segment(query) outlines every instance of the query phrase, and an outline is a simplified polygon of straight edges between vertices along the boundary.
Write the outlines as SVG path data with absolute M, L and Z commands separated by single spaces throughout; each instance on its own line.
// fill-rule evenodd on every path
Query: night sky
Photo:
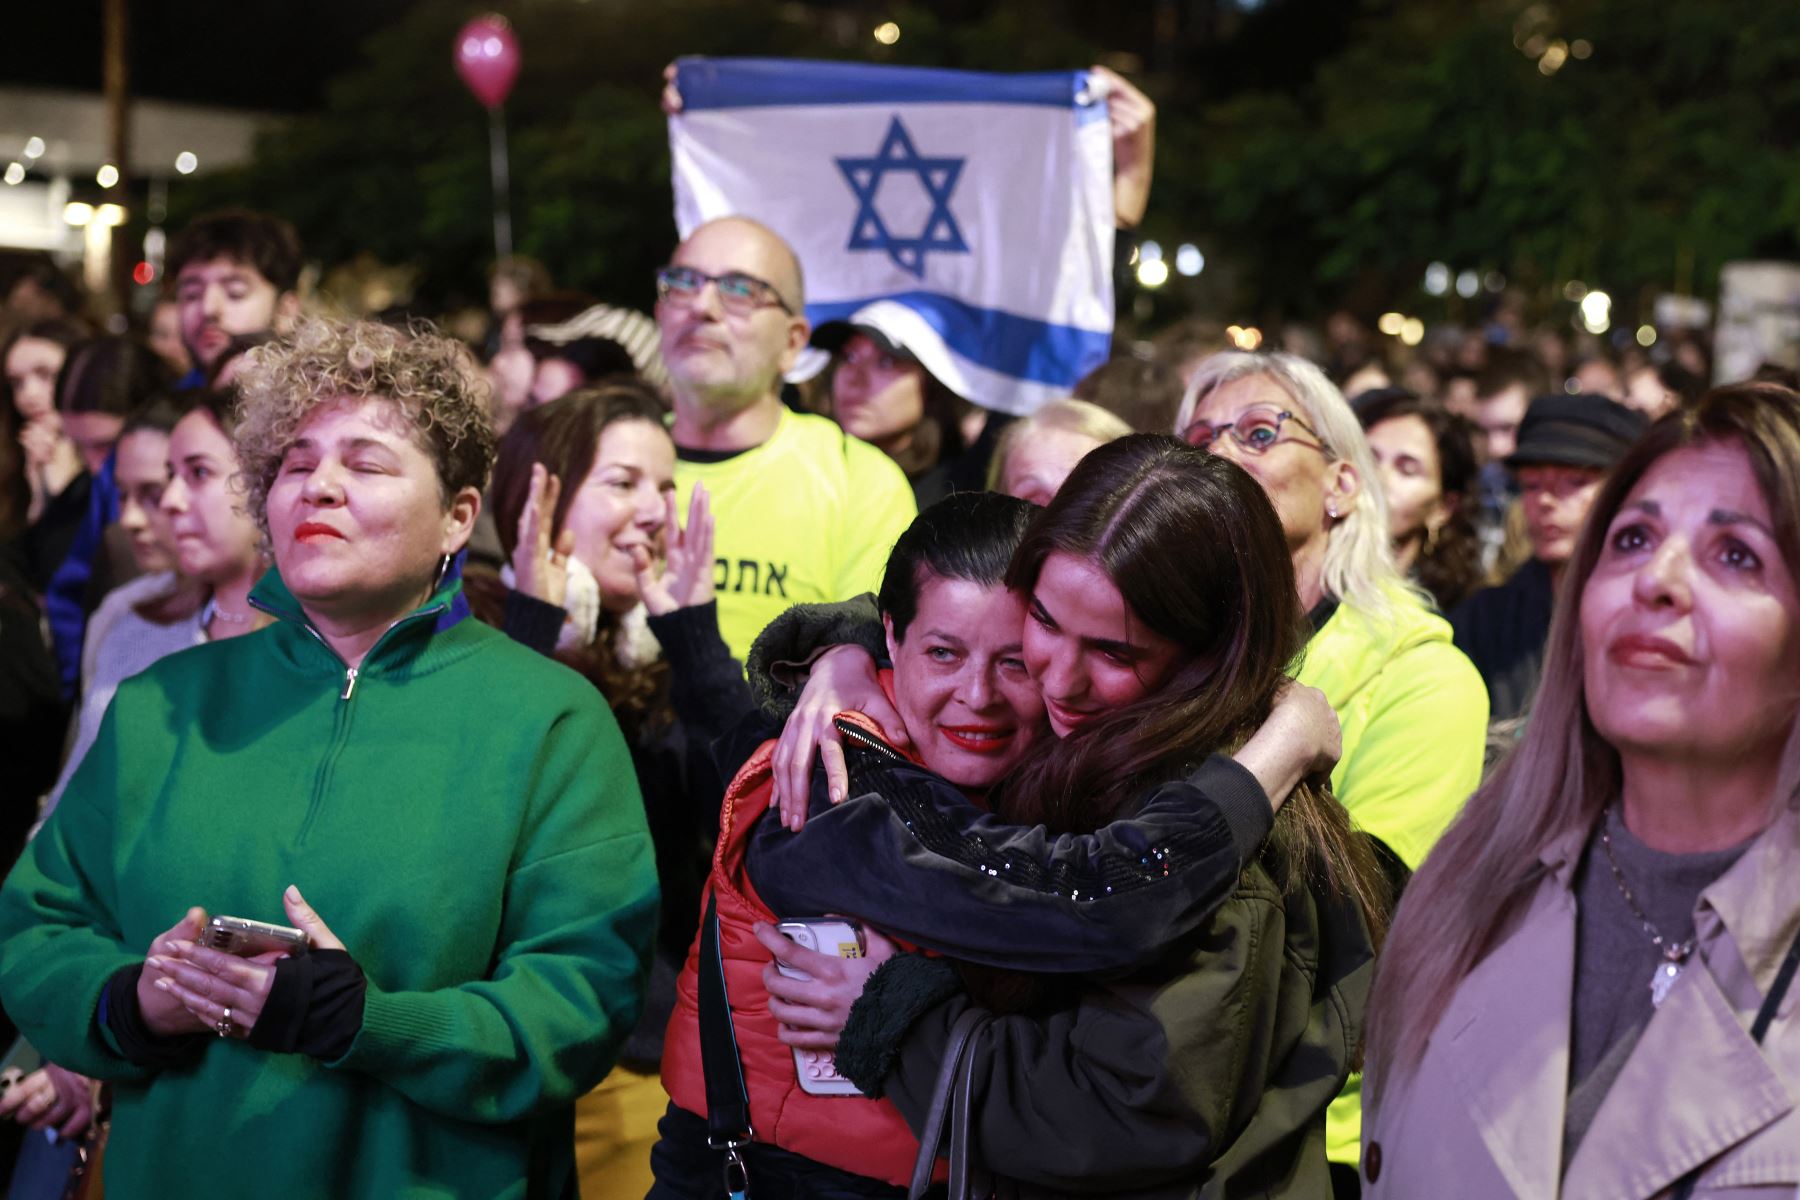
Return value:
M 131 89 L 137 96 L 278 111 L 300 111 L 319 105 L 325 81 L 342 69 L 360 41 L 420 0 L 130 0 Z M 102 83 L 102 0 L 23 0 L 5 6 L 5 53 L 0 55 L 0 84 L 99 90 Z
M 297 113 L 321 106 L 326 83 L 352 62 L 362 39 L 422 3 L 459 4 L 473 17 L 487 7 L 505 11 L 520 0 L 329 0 L 130 0 L 131 88 L 135 96 Z M 1124 69 L 1162 71 L 1201 95 L 1228 94 L 1246 85 L 1285 88 L 1302 84 L 1317 61 L 1342 43 L 1356 14 L 1383 10 L 1389 0 L 1132 0 L 1100 5 L 1086 0 L 1041 0 L 1044 9 L 1102 46 L 1128 53 Z M 0 83 L 97 91 L 102 87 L 102 0 L 22 0 L 7 5 L 0 58 Z M 973 20 L 996 5 L 996 0 L 926 0 L 922 5 L 947 23 Z M 871 24 L 890 7 L 886 0 L 799 0 L 813 9 L 849 11 Z M 610 0 L 625 5 L 656 0 Z

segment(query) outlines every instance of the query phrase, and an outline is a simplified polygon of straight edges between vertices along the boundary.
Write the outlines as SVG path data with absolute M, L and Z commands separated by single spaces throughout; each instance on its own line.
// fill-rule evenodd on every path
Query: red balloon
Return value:
M 519 73 L 521 62 L 519 46 L 507 20 L 498 14 L 490 14 L 470 21 L 456 34 L 455 63 L 459 76 L 482 105 L 491 109 L 500 106 L 510 93 Z

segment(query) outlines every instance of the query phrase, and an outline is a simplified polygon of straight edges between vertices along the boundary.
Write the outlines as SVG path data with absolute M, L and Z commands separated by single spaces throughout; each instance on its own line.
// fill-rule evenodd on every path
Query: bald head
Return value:
M 768 283 L 788 309 L 764 300 L 751 309 L 727 310 L 716 287 L 707 286 L 686 297 L 662 296 L 657 307 L 663 360 L 668 370 L 680 429 L 684 429 L 682 413 L 703 414 L 709 421 L 759 405 L 765 416 L 778 412 L 781 375 L 791 368 L 811 332 L 803 313 L 803 283 L 796 254 L 778 234 L 756 220 L 732 215 L 696 227 L 674 253 L 671 264 L 689 268 L 715 279 L 737 272 Z
M 673 262 L 685 263 L 684 253 L 703 245 L 710 254 L 720 254 L 742 260 L 734 268 L 768 281 L 796 314 L 804 309 L 804 286 L 802 270 L 797 255 L 781 236 L 764 224 L 749 217 L 735 215 L 714 219 L 697 226 L 677 249 Z

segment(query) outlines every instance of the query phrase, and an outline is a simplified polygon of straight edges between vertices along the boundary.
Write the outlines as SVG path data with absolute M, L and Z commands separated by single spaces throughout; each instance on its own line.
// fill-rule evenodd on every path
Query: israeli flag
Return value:
M 815 327 L 885 298 L 915 310 L 942 337 L 947 353 L 941 383 L 982 406 L 1020 415 L 1062 395 L 1108 357 L 1114 312 L 1111 138 L 1104 99 L 1093 94 L 1086 71 L 1008 75 L 792 60 L 683 58 L 677 65 L 684 112 L 670 119 L 676 221 L 683 238 L 704 221 L 736 213 L 758 219 L 784 237 L 797 251 L 806 275 L 808 317 Z

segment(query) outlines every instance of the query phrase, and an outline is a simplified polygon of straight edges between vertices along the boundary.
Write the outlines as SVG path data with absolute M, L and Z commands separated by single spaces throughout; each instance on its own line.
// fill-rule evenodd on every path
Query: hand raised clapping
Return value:
M 515 590 L 561 608 L 567 595 L 568 563 L 574 548 L 574 533 L 565 529 L 560 537 L 552 539 L 554 516 L 561 494 L 561 481 L 540 463 L 534 463 L 527 498 L 520 514 L 512 560 Z
M 658 616 L 683 608 L 712 602 L 714 595 L 714 524 L 705 487 L 696 483 L 691 494 L 685 526 L 678 522 L 673 492 L 666 494 L 665 556 L 660 568 L 646 548 L 634 547 L 632 553 L 639 597 L 651 615 Z

